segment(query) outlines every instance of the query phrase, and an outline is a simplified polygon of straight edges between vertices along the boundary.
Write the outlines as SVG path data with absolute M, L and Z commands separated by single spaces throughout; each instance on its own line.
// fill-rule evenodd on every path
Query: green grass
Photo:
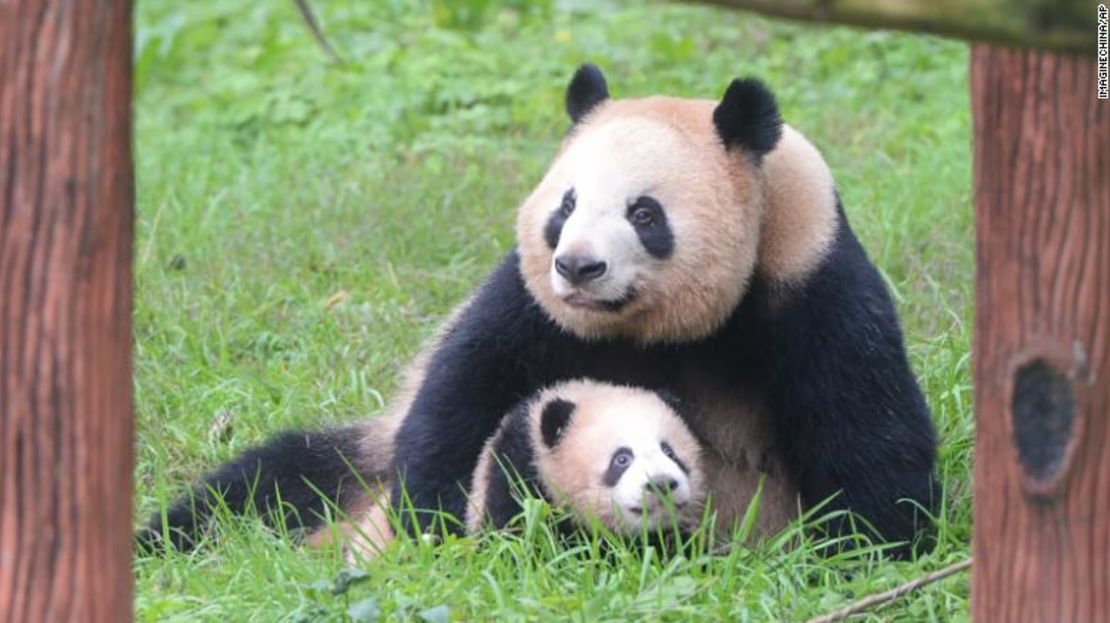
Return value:
M 139 620 L 343 620 L 349 607 L 371 600 L 383 618 L 473 620 L 566 617 L 578 620 L 670 619 L 803 620 L 969 555 L 972 427 L 968 345 L 973 260 L 966 46 L 934 38 L 782 23 L 708 7 L 567 2 L 499 8 L 488 2 L 315 0 L 325 28 L 348 62 L 332 65 L 314 44 L 290 2 L 144 0 L 138 3 L 136 128 L 139 205 L 136 257 L 135 364 L 138 417 L 137 508 L 143 516 L 166 502 L 202 471 L 280 429 L 370 417 L 393 395 L 401 368 L 454 304 L 468 293 L 511 245 L 515 208 L 540 178 L 567 123 L 562 110 L 562 89 L 576 65 L 590 59 L 605 68 L 616 97 L 654 93 L 716 98 L 734 75 L 760 75 L 777 92 L 785 117 L 824 150 L 854 226 L 895 292 L 915 369 L 926 389 L 942 441 L 940 470 L 948 493 L 937 551 L 912 563 L 820 558 L 805 544 L 788 550 L 773 543 L 723 556 L 673 559 L 622 547 L 609 557 L 554 546 L 538 521 L 525 536 L 492 535 L 451 541 L 436 549 L 404 542 L 361 570 L 367 576 L 337 596 L 322 588 L 346 567 L 334 552 L 308 552 L 248 521 L 231 524 L 219 546 L 190 555 L 135 560 Z M 936 584 L 879 612 L 874 620 L 966 620 L 968 583 L 965 576 Z

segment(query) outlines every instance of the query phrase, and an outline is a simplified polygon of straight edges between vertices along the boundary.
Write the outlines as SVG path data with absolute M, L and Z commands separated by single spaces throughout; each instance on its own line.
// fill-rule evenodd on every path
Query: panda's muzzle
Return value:
M 553 259 L 556 272 L 574 286 L 580 286 L 601 278 L 608 270 L 608 264 L 593 257 L 585 255 L 565 254 Z
M 613 313 L 621 312 L 627 305 L 637 298 L 638 292 L 634 287 L 630 287 L 621 297 L 611 300 L 603 300 L 592 297 L 577 291 L 563 297 L 563 301 L 569 305 L 576 307 L 597 311 Z

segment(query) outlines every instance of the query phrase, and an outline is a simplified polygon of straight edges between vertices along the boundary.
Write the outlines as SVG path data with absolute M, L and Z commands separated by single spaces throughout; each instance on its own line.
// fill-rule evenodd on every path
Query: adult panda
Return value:
M 414 389 L 396 439 L 394 503 L 464 515 L 466 483 L 485 442 L 511 403 L 556 380 L 583 376 L 621 384 L 669 388 L 689 404 L 688 421 L 704 444 L 709 489 L 725 522 L 747 507 L 753 474 L 770 474 L 773 495 L 786 496 L 796 487 L 804 507 L 828 501 L 827 510 L 852 510 L 884 540 L 900 543 L 893 555 L 906 555 L 940 501 L 934 474 L 936 442 L 929 411 L 910 368 L 896 314 L 884 282 L 850 228 L 828 168 L 819 152 L 798 132 L 782 124 L 773 94 L 755 79 L 733 80 L 719 102 L 660 97 L 614 101 L 599 68 L 585 64 L 576 72 L 565 95 L 572 126 L 547 174 L 518 210 L 517 245 L 456 314 L 411 381 Z M 436 514 L 418 514 L 413 530 L 425 529 Z M 848 519 L 842 518 L 828 527 L 839 534 Z
M 589 64 L 577 70 L 565 94 L 572 126 L 546 176 L 518 210 L 517 246 L 445 324 L 438 337 L 417 359 L 387 421 L 400 424 L 383 437 L 382 426 L 368 425 L 310 435 L 284 435 L 238 458 L 205 479 L 206 486 L 221 490 L 230 510 L 276 505 L 273 489 L 304 524 L 317 524 L 321 490 L 350 510 L 369 501 L 342 481 L 351 467 L 393 485 L 393 505 L 412 504 L 400 514 L 410 531 L 426 530 L 442 511 L 460 520 L 446 523 L 445 529 L 462 533 L 472 476 L 484 446 L 513 404 L 561 380 L 586 377 L 616 384 L 668 389 L 683 400 L 688 423 L 701 443 L 706 482 L 722 528 L 743 515 L 761 478 L 766 480 L 765 501 L 773 510 L 830 502 L 823 508 L 852 510 L 883 539 L 899 543 L 892 554 L 905 556 L 940 501 L 934 474 L 936 441 L 929 413 L 909 366 L 894 309 L 882 279 L 850 229 L 825 161 L 802 135 L 782 123 L 772 94 L 757 79 L 733 80 L 720 102 L 658 97 L 613 101 L 600 70 Z M 170 508 L 165 522 L 188 547 L 200 524 L 183 500 Z M 844 529 L 843 517 L 829 526 L 835 534 Z M 154 517 L 147 534 L 163 524 Z

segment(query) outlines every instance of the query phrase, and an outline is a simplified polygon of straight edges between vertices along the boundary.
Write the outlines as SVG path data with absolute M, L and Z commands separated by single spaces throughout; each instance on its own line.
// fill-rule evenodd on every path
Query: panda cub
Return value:
M 562 534 L 572 534 L 598 524 L 613 535 L 632 536 L 645 532 L 651 536 L 685 534 L 697 528 L 705 507 L 707 490 L 701 446 L 677 410 L 677 400 L 667 393 L 583 379 L 556 384 L 518 403 L 506 415 L 501 425 L 484 446 L 471 480 L 465 519 L 466 533 L 475 534 L 485 528 L 506 529 L 522 511 L 521 500 L 526 497 L 544 499 L 567 515 L 557 526 Z M 341 524 L 338 529 L 349 557 L 373 558 L 395 537 L 388 516 L 388 495 L 383 495 L 354 523 Z M 326 527 L 309 537 L 310 546 L 329 544 L 336 535 Z M 396 430 L 389 418 L 374 419 L 383 430 Z M 376 455 L 389 451 L 388 444 L 380 443 Z M 380 490 L 389 491 L 389 482 L 377 482 Z
M 642 530 L 693 529 L 701 518 L 705 500 L 705 482 L 699 444 L 674 408 L 671 397 L 647 390 L 592 381 L 580 380 L 557 384 L 514 408 L 482 451 L 473 477 L 466 517 L 467 531 L 472 533 L 487 525 L 503 529 L 521 510 L 516 483 L 523 484 L 531 496 L 542 497 L 568 513 L 575 528 L 596 522 L 615 534 L 632 535 Z
M 465 521 L 467 532 L 475 533 L 486 527 L 505 529 L 522 510 L 521 497 L 542 498 L 566 512 L 568 520 L 558 524 L 561 531 L 572 532 L 596 522 L 612 533 L 626 535 L 675 529 L 682 534 L 696 528 L 704 509 L 706 489 L 700 445 L 677 411 L 677 400 L 668 394 L 589 380 L 575 380 L 554 385 L 516 404 L 485 445 L 472 478 Z M 358 450 L 377 459 L 374 464 L 355 460 L 347 466 L 357 468 L 346 484 L 326 496 L 358 518 L 355 523 L 340 523 L 337 535 L 327 525 L 308 537 L 309 546 L 323 546 L 339 535 L 349 553 L 372 557 L 394 538 L 388 515 L 388 494 L 395 476 L 391 463 L 398 416 L 384 416 L 363 424 L 366 444 Z M 179 550 L 191 549 L 206 529 L 214 507 L 220 503 L 210 492 L 221 489 L 223 503 L 242 507 L 238 490 L 220 485 L 232 481 L 235 468 L 248 472 L 260 463 L 257 448 L 244 454 L 255 459 L 225 466 L 203 479 L 191 502 L 184 498 L 167 511 L 171 543 Z M 138 535 L 139 544 L 150 552 L 160 549 L 162 518 L 158 514 Z M 288 483 L 262 482 L 250 494 L 257 509 L 271 508 L 269 488 L 290 489 Z M 306 525 L 318 525 L 323 506 L 312 516 L 284 517 Z M 360 508 L 344 502 L 359 493 L 369 504 Z M 319 456 L 321 464 L 344 463 L 348 457 L 333 457 Z M 313 435 L 289 433 L 291 437 L 307 439 Z

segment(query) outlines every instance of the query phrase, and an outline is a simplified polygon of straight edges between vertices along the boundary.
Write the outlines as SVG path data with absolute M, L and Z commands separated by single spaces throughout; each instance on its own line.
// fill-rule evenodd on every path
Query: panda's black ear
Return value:
M 760 81 L 753 78 L 733 80 L 713 114 L 714 125 L 726 149 L 738 147 L 746 149 L 760 157 L 773 149 L 781 136 L 782 121 L 773 93 Z
M 554 398 L 543 405 L 541 417 L 541 433 L 544 444 L 549 448 L 554 448 L 559 442 L 569 423 L 575 407 L 574 403 L 561 398 Z
M 588 63 L 580 66 L 575 73 L 567 88 L 565 96 L 565 106 L 572 123 L 577 124 L 581 119 L 598 105 L 609 98 L 609 94 L 606 81 L 601 71 L 597 66 Z
M 660 388 L 655 390 L 655 392 L 662 401 L 669 407 L 678 414 L 682 414 L 683 403 L 677 394 L 666 388 Z

